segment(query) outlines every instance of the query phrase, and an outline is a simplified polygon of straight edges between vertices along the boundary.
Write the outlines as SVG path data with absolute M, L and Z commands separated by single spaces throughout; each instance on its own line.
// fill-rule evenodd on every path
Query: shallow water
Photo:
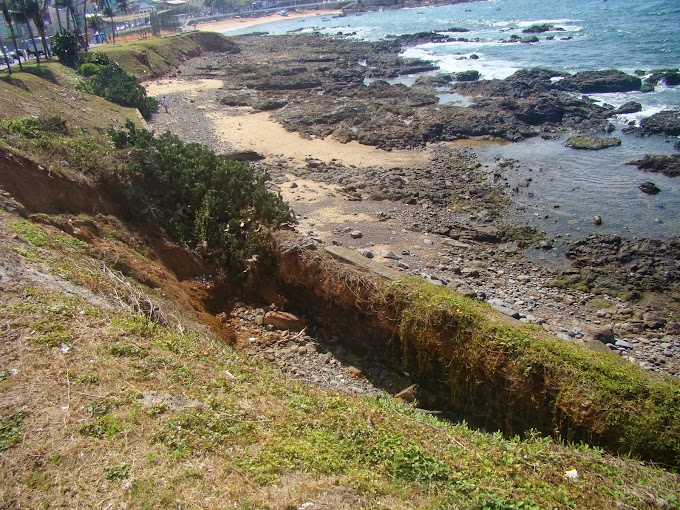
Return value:
M 630 237 L 654 237 L 663 238 L 680 235 L 680 179 L 640 171 L 634 166 L 624 164 L 632 160 L 640 159 L 649 151 L 660 154 L 672 152 L 672 147 L 660 137 L 645 139 L 614 133 L 622 141 L 622 145 L 597 151 L 574 150 L 563 146 L 566 137 L 555 140 L 532 139 L 519 143 L 508 143 L 476 148 L 476 152 L 493 167 L 492 161 L 496 158 L 519 160 L 519 165 L 514 169 L 506 169 L 501 173 L 508 181 L 508 191 L 529 179 L 528 187 L 519 186 L 519 192 L 513 195 L 515 201 L 526 207 L 525 217 L 529 223 L 554 236 L 582 237 L 592 232 L 623 234 Z M 656 195 L 649 195 L 640 191 L 638 186 L 645 181 L 654 182 L 662 191 Z M 598 227 L 593 224 L 594 215 L 601 215 L 603 223 Z
M 470 32 L 450 33 L 452 37 L 465 37 L 471 41 L 421 45 L 406 51 L 404 55 L 436 61 L 443 73 L 478 69 L 483 79 L 504 78 L 521 68 L 545 67 L 568 72 L 614 68 L 629 72 L 680 66 L 680 2 L 676 0 L 565 0 L 558 2 L 542 0 L 490 0 L 446 6 L 393 10 L 340 17 L 289 20 L 228 33 L 233 34 L 260 31 L 281 34 L 295 30 L 351 34 L 358 39 L 377 40 L 387 36 L 462 27 Z M 552 235 L 580 237 L 592 231 L 638 236 L 668 237 L 680 235 L 680 177 L 674 180 L 661 175 L 641 172 L 625 163 L 650 153 L 673 154 L 672 142 L 678 140 L 661 137 L 637 138 L 623 135 L 619 128 L 662 110 L 680 107 L 680 87 L 657 86 L 653 93 L 598 94 L 591 97 L 600 102 L 618 106 L 633 99 L 643 105 L 643 112 L 615 118 L 619 129 L 612 135 L 622 139 L 622 146 L 598 151 L 579 151 L 563 147 L 564 139 L 553 141 L 536 139 L 514 144 L 499 144 L 476 149 L 482 158 L 520 159 L 520 169 L 505 171 L 511 189 L 528 178 L 532 179 L 528 188 L 521 188 L 515 199 L 526 208 L 526 220 Z M 524 28 L 545 22 L 561 29 L 537 35 L 541 42 L 534 44 L 502 43 L 514 34 L 521 36 Z M 656 196 L 646 195 L 637 188 L 644 181 L 655 182 L 663 190 Z M 405 76 L 393 81 L 411 86 L 417 77 Z M 440 91 L 442 102 L 462 99 Z M 596 228 L 591 221 L 596 214 L 603 217 L 603 225 Z M 475 60 L 465 58 L 475 53 L 479 58 Z

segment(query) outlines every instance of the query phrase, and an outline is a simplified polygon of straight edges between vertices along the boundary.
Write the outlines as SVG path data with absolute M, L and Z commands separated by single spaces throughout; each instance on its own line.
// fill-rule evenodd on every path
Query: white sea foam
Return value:
M 583 20 L 579 20 L 566 18 L 564 19 L 546 19 L 528 20 L 516 22 L 519 27 L 526 28 L 535 25 L 549 24 L 554 25 L 560 26 L 564 24 L 579 23 Z
M 473 60 L 469 59 L 473 52 L 467 53 L 439 55 L 434 54 L 428 51 L 427 45 L 424 45 L 406 50 L 402 55 L 407 58 L 418 58 L 435 62 L 439 67 L 441 72 L 449 73 L 476 70 L 480 72 L 482 79 L 502 79 L 512 75 L 520 68 L 506 61 L 490 59 L 485 58 L 485 54 L 478 52 L 474 53 L 481 58 Z

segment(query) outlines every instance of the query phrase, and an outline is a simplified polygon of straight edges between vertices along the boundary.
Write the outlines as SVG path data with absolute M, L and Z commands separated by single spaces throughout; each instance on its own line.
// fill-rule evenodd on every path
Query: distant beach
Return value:
M 243 29 L 263 24 L 280 21 L 303 18 L 311 18 L 321 16 L 330 16 L 339 14 L 343 11 L 336 9 L 325 9 L 321 10 L 299 10 L 291 12 L 286 16 L 276 13 L 255 17 L 238 17 L 211 22 L 199 23 L 195 26 L 196 30 L 203 31 L 221 32 L 230 30 Z

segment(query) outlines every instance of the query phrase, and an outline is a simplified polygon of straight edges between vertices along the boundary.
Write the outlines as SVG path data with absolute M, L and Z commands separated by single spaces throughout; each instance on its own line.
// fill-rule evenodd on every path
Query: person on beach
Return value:
M 162 105 L 165 110 L 166 113 L 169 113 L 169 108 L 168 110 L 169 104 L 169 102 L 167 96 L 163 96 L 161 100 L 160 99 L 160 104 Z

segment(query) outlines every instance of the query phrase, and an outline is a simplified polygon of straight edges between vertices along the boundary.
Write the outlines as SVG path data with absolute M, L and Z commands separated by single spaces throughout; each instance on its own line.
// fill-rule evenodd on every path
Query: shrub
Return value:
M 268 235 L 268 228 L 289 218 L 289 210 L 280 197 L 267 190 L 265 184 L 269 177 L 255 172 L 246 163 L 229 160 L 202 145 L 182 142 L 178 137 L 168 132 L 158 136 L 144 129 L 138 129 L 129 121 L 124 130 L 110 132 L 117 148 L 132 148 L 124 189 L 133 206 L 140 212 L 152 214 L 175 240 L 192 246 L 204 242 L 208 253 L 225 270 L 233 275 L 243 272 L 245 259 L 264 252 L 264 243 Z
M 77 65 L 79 57 L 79 40 L 74 30 L 67 30 L 62 28 L 55 33 L 53 41 L 53 51 L 59 58 L 62 63 L 70 67 L 74 67 Z
M 94 64 L 98 66 L 105 66 L 115 64 L 115 62 L 106 53 L 99 51 L 100 52 L 86 53 L 81 59 L 81 64 L 85 64 L 89 63 Z
M 141 86 L 136 78 L 128 74 L 116 63 L 109 64 L 100 66 L 98 72 L 82 82 L 77 86 L 81 90 L 102 97 L 116 104 L 123 106 L 137 108 L 146 120 L 159 109 L 155 99 L 146 97 L 146 90 Z M 90 63 L 97 65 L 94 61 Z
M 81 64 L 78 70 L 79 74 L 85 77 L 90 77 L 96 74 L 100 70 L 101 66 L 93 63 L 88 63 Z
M 0 131 L 4 131 L 10 134 L 22 136 L 26 138 L 32 139 L 49 137 L 53 134 L 57 134 L 64 135 L 68 134 L 68 128 L 65 119 L 59 116 L 52 116 L 39 118 L 29 117 L 22 117 L 15 119 L 10 119 L 0 123 Z

